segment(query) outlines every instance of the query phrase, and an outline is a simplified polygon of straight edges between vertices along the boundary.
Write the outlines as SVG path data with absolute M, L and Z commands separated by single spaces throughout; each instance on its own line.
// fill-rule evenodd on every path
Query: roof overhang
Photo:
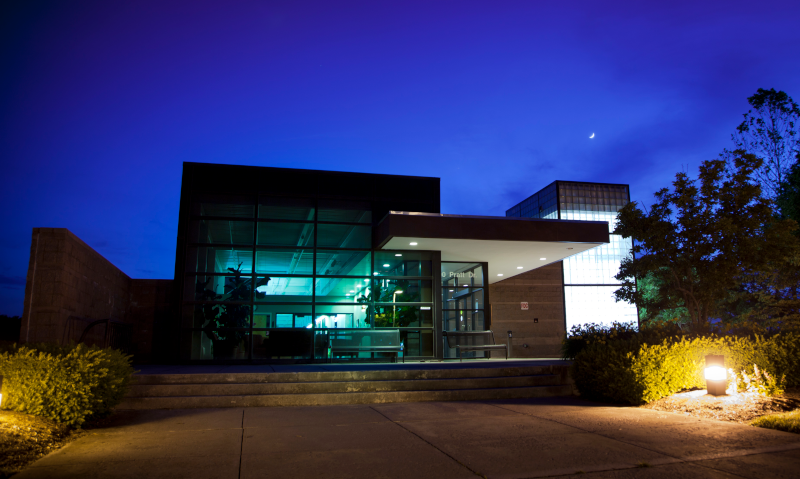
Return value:
M 487 262 L 489 283 L 493 283 L 510 277 L 563 259 L 609 242 L 608 223 L 603 221 L 552 220 L 524 218 L 467 216 L 390 211 L 377 226 L 374 239 L 374 248 L 388 250 L 420 250 L 441 251 L 442 261 Z

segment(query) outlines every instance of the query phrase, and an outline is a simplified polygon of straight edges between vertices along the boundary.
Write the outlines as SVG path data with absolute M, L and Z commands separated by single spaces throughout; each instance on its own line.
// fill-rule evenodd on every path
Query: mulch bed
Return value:
M 0 478 L 9 477 L 43 456 L 62 447 L 67 443 L 83 435 L 83 431 L 74 429 L 43 418 L 13 411 L 0 410 Z
M 751 393 L 740 393 L 716 397 L 708 395 L 705 390 L 683 391 L 642 406 L 644 408 L 689 415 L 710 419 L 742 423 L 748 423 L 754 419 L 764 415 L 790 411 L 800 408 L 800 388 L 794 388 L 786 391 L 783 395 L 770 398 Z

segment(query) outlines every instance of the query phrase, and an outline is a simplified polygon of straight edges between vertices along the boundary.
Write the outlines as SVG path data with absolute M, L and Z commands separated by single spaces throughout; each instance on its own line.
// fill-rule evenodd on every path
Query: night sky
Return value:
M 443 213 L 504 216 L 505 210 L 556 179 L 631 184 L 632 199 L 651 203 L 653 191 L 668 184 L 679 170 L 696 174 L 698 165 L 731 145 L 730 135 L 749 107 L 745 99 L 760 88 L 777 88 L 800 100 L 800 2 L 644 2 L 608 2 L 404 1 L 87 1 L 5 2 L 0 15 L 2 70 L 0 90 L 0 198 L 2 202 L 0 246 L 0 314 L 21 315 L 32 227 L 66 227 L 133 278 L 173 278 L 182 161 L 191 161 L 441 177 Z

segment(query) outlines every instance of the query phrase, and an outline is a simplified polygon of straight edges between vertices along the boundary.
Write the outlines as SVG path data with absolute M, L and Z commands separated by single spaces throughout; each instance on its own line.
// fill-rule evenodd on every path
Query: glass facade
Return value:
M 485 274 L 486 268 L 484 263 L 441 262 L 442 319 L 443 331 L 486 331 L 485 310 L 486 281 Z M 443 358 L 457 358 L 456 349 L 444 347 L 443 352 Z M 469 351 L 463 353 L 461 357 L 485 357 L 485 351 Z
M 236 195 L 204 195 L 193 195 L 191 200 L 182 297 L 181 340 L 184 360 L 328 360 L 327 339 L 332 332 L 389 328 L 400 330 L 406 357 L 432 357 L 435 319 L 432 252 L 372 251 L 372 206 L 370 202 L 318 199 Z
M 637 311 L 635 306 L 623 302 L 617 303 L 612 293 L 619 287 L 619 283 L 614 277 L 618 272 L 622 259 L 631 253 L 631 240 L 617 235 L 610 235 L 610 243 L 567 258 L 562 263 L 563 272 L 566 325 L 567 332 L 573 325 L 589 323 L 609 324 L 614 321 L 627 322 L 637 322 Z M 507 211 L 506 216 L 609 222 L 609 232 L 614 231 L 618 211 L 629 202 L 629 190 L 627 185 L 583 183 L 556 181 Z

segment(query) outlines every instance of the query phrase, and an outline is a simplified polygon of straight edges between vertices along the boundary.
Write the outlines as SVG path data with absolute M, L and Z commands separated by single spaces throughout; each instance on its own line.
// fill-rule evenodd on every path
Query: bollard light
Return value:
M 725 367 L 723 355 L 707 355 L 705 358 L 705 376 L 708 394 L 716 396 L 726 395 L 727 386 L 727 373 Z

